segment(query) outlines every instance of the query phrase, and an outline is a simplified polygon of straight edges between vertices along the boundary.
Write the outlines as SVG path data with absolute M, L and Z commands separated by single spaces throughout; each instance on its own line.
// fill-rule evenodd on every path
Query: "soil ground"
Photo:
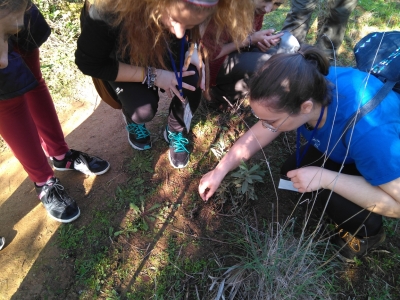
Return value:
M 10 150 L 6 147 L 0 155 L 0 236 L 6 237 L 6 245 L 0 253 L 0 300 L 9 299 L 14 295 L 14 299 L 32 299 L 31 295 L 40 295 L 41 291 L 49 288 L 46 284 L 46 278 L 54 276 L 59 278 L 59 289 L 63 289 L 74 280 L 73 266 L 63 263 L 59 264 L 60 251 L 54 244 L 55 234 L 60 224 L 48 217 L 46 211 L 37 198 L 32 184 L 25 172 Z M 84 101 L 74 102 L 63 107 L 58 113 L 67 142 L 71 148 L 102 157 L 110 162 L 111 168 L 107 173 L 101 176 L 89 176 L 73 171 L 63 172 L 55 171 L 55 176 L 58 177 L 69 193 L 77 202 L 81 210 L 81 216 L 75 223 L 84 223 L 91 213 L 99 207 L 107 196 L 113 196 L 116 188 L 119 184 L 125 183 L 127 175 L 122 171 L 124 162 L 134 151 L 127 142 L 121 111 L 113 109 L 98 99 L 96 92 L 90 87 Z M 24 280 L 32 284 L 24 284 L 27 290 L 17 292 Z M 44 267 L 39 270 L 31 269 L 36 260 L 36 267 L 38 264 Z M 150 130 L 154 123 L 149 123 Z M 159 110 L 163 110 L 162 102 Z M 64 270 L 61 272 L 53 272 L 57 270 Z M 40 272 L 47 269 L 46 273 Z
M 167 104 L 164 100 L 160 105 L 158 116 L 147 126 L 153 134 L 153 147 L 157 156 L 153 158 L 154 174 L 143 174 L 144 183 L 154 186 L 163 184 L 157 194 L 146 200 L 147 204 L 162 203 L 169 199 L 181 205 L 178 209 L 171 211 L 166 221 L 150 225 L 158 234 L 135 233 L 129 236 L 110 237 L 106 234 L 111 264 L 105 275 L 107 279 L 112 279 L 119 264 L 132 264 L 128 276 L 114 280 L 111 287 L 104 284 L 101 288 L 112 288 L 123 300 L 130 290 L 146 289 L 146 282 L 150 280 L 152 270 L 159 267 L 152 258 L 164 256 L 170 241 L 162 235 L 167 232 L 180 246 L 178 255 L 192 259 L 218 256 L 223 258 L 232 253 L 232 247 L 226 241 L 226 234 L 231 228 L 231 216 L 227 215 L 229 207 L 220 212 L 213 202 L 205 203 L 198 201 L 197 192 L 198 177 L 207 171 L 191 162 L 188 169 L 195 169 L 196 177 L 186 170 L 175 170 L 170 167 L 167 156 L 167 148 L 161 137 L 161 130 L 167 111 Z M 68 253 L 59 247 L 57 240 L 60 224 L 48 217 L 46 211 L 37 199 L 33 187 L 25 172 L 9 150 L 1 151 L 0 174 L 0 234 L 6 237 L 7 245 L 0 253 L 0 299 L 73 299 L 84 298 L 115 299 L 96 295 L 82 297 L 86 287 L 78 280 L 75 262 L 83 253 Z M 121 111 L 113 109 L 98 99 L 94 90 L 90 88 L 82 101 L 74 101 L 60 108 L 59 115 L 69 146 L 107 159 L 111 164 L 111 169 L 102 176 L 87 176 L 77 172 L 55 172 L 57 176 L 81 208 L 81 216 L 74 224 L 75 228 L 85 228 L 96 216 L 96 211 L 107 210 L 107 199 L 114 199 L 116 188 L 132 179 L 125 165 L 136 153 L 127 142 Z M 385 282 L 393 287 L 392 295 L 399 295 L 396 259 L 400 242 L 396 235 L 397 224 L 395 230 L 381 249 L 359 265 L 343 265 L 336 275 L 345 285 L 342 296 L 338 295 L 337 299 L 367 299 L 371 292 L 368 288 L 371 281 Z M 267 182 L 263 198 L 252 202 L 246 214 L 252 223 L 275 221 L 277 214 L 280 222 L 291 215 L 296 199 L 291 193 L 279 192 L 279 208 L 271 182 Z M 271 160 L 271 169 L 275 175 L 288 151 L 283 144 L 276 147 L 275 159 Z M 113 220 L 114 225 L 124 228 L 129 215 L 125 208 Z M 197 138 L 193 137 L 198 161 L 206 151 Z M 201 247 L 192 246 L 201 240 Z M 301 217 L 301 210 L 294 212 Z M 181 283 L 191 285 L 190 281 Z M 261 156 L 253 158 L 259 161 Z
M 166 154 L 167 148 L 162 140 L 161 133 L 167 110 L 167 102 L 162 102 L 157 116 L 148 126 L 153 135 L 155 154 L 151 167 L 156 173 L 143 175 L 145 182 L 154 185 L 164 183 L 157 194 L 148 200 L 150 205 L 172 199 L 181 207 L 169 215 L 170 223 L 155 224 L 159 232 L 156 236 L 142 232 L 129 236 L 109 237 L 107 232 L 105 241 L 100 242 L 108 244 L 111 261 L 110 270 L 106 270 L 106 279 L 114 278 L 116 267 L 124 263 L 129 267 L 130 261 L 132 266 L 125 279 L 117 278 L 110 286 L 102 285 L 100 295 L 85 298 L 118 299 L 101 294 L 108 287 L 123 298 L 132 287 L 146 288 L 145 283 L 151 280 L 153 270 L 163 266 L 157 266 L 152 258 L 165 254 L 169 241 L 161 235 L 166 231 L 182 245 L 177 254 L 194 261 L 199 257 L 223 257 L 231 251 L 230 245 L 224 242 L 224 234 L 231 229 L 231 217 L 226 215 L 229 208 L 221 212 L 210 200 L 208 204 L 189 198 L 196 195 L 198 180 L 202 174 L 212 168 L 213 162 L 208 158 L 207 170 L 200 167 L 194 162 L 189 165 L 195 175 L 191 176 L 187 171 L 178 171 L 171 168 Z M 33 185 L 11 151 L 0 147 L 0 236 L 6 236 L 6 246 L 0 253 L 0 299 L 74 299 L 83 298 L 85 286 L 77 277 L 76 262 L 83 253 L 67 252 L 59 247 L 57 238 L 60 232 L 60 224 L 50 219 L 34 192 Z M 56 176 L 60 179 L 70 195 L 76 200 L 81 210 L 81 217 L 73 223 L 75 228 L 83 228 L 95 218 L 98 211 L 107 211 L 107 199 L 114 199 L 117 187 L 129 183 L 133 176 L 127 170 L 127 162 L 133 158 L 136 152 L 127 143 L 121 112 L 113 109 L 99 100 L 91 84 L 82 83 L 82 79 L 73 79 L 85 86 L 85 90 L 71 88 L 77 98 L 68 102 L 56 103 L 59 117 L 68 143 L 70 147 L 107 159 L 111 164 L 110 171 L 101 176 L 87 176 L 77 172 L 56 172 Z M 337 299 L 400 299 L 399 252 L 400 241 L 396 222 L 390 226 L 393 230 L 382 247 L 358 265 L 344 265 L 335 275 L 341 279 L 342 290 Z M 275 193 L 269 181 L 263 198 L 251 203 L 248 213 L 251 220 L 257 219 L 265 222 L 276 221 L 277 208 L 281 221 L 290 215 L 295 201 L 290 195 L 280 194 L 278 209 Z M 271 158 L 273 173 L 277 173 L 286 153 L 283 147 L 277 147 L 277 153 L 267 153 Z M 197 148 L 197 161 L 208 149 L 209 141 L 201 141 L 200 137 L 193 137 Z M 129 216 L 125 208 L 113 220 L 114 227 L 123 227 Z M 59 60 L 55 65 L 54 69 L 60 68 L 65 73 L 66 60 Z M 52 34 L 49 49 L 57 49 L 56 35 Z M 201 248 L 193 246 L 192 242 L 201 241 Z M 181 282 L 182 285 L 191 284 L 190 280 Z M 358 31 L 356 25 L 352 31 Z M 62 76 L 53 76 L 58 80 Z M 345 42 L 352 40 L 346 37 Z M 120 252 L 113 256 L 114 251 Z M 354 17 L 360 23 L 360 18 Z

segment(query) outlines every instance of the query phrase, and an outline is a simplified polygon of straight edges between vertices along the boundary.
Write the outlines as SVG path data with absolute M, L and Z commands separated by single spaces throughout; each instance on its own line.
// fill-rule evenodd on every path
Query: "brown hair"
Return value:
M 31 1 L 29 0 L 0 0 L 0 17 L 2 17 L 4 11 L 8 13 L 12 13 L 21 9 L 24 7 L 28 7 L 30 5 Z
M 181 0 L 142 0 L 138 1 L 126 0 L 95 0 L 95 4 L 99 12 L 108 18 L 113 26 L 120 28 L 121 34 L 119 44 L 119 52 L 124 56 L 130 57 L 131 64 L 142 66 L 152 65 L 151 66 L 167 68 L 164 63 L 166 47 L 165 40 L 168 42 L 171 35 L 163 29 L 160 20 L 162 13 L 166 7 L 170 7 L 179 2 L 183 2 L 187 7 L 195 12 L 208 10 L 214 12 L 211 17 L 217 25 L 215 35 L 216 39 L 225 28 L 229 31 L 235 41 L 243 41 L 252 27 L 252 19 L 248 17 L 252 15 L 253 6 L 250 0 L 219 0 L 216 6 L 208 7 L 197 5 Z M 191 30 L 193 40 L 198 40 L 200 36 L 199 25 Z
M 278 111 L 283 111 L 295 114 L 299 113 L 302 103 L 310 99 L 315 102 L 325 106 L 329 104 L 331 100 L 331 87 L 329 82 L 325 77 L 329 72 L 329 61 L 321 50 L 308 45 L 302 45 L 298 53 L 290 54 L 278 54 L 271 57 L 260 69 L 250 82 L 250 100 L 261 103 L 264 107 L 268 107 Z

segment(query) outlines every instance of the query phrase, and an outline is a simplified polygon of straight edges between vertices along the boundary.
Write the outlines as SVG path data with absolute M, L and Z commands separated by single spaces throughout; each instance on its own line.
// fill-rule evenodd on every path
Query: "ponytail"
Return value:
M 271 57 L 259 70 L 255 75 L 250 82 L 250 100 L 260 102 L 264 106 L 269 107 L 277 111 L 293 112 L 296 115 L 300 110 L 301 104 L 309 99 L 323 106 L 327 106 L 330 102 L 331 98 L 331 89 L 330 84 L 325 77 L 329 72 L 329 62 L 322 51 L 314 47 L 307 45 L 302 45 L 297 53 L 289 54 L 277 54 Z

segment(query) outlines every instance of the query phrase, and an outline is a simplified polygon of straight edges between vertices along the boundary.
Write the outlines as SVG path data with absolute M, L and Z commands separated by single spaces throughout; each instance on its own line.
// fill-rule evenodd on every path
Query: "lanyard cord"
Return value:
M 308 140 L 304 150 L 302 154 L 300 154 L 300 128 L 297 129 L 296 146 L 296 165 L 298 169 L 300 165 L 300 164 L 309 148 L 310 145 L 315 134 L 322 119 L 323 114 L 325 109 L 324 105 L 321 110 L 321 112 L 315 127 L 314 128 L 312 132 L 309 140 Z
M 181 96 L 183 97 L 183 87 L 182 89 L 183 81 L 183 76 L 182 74 L 184 58 L 184 52 L 185 38 L 183 38 L 181 39 L 181 43 L 180 60 L 180 73 L 178 74 L 176 67 L 175 62 L 173 58 L 172 54 L 169 48 L 168 47 L 168 51 L 170 58 L 170 59 L 178 84 L 178 89 Z

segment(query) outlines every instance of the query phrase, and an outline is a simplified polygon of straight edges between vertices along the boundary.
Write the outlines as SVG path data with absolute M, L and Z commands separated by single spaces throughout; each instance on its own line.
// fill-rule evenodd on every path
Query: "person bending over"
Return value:
M 301 193 L 313 193 L 316 197 L 316 204 L 327 205 L 326 212 L 337 225 L 337 233 L 332 241 L 342 248 L 339 255 L 346 260 L 362 256 L 369 250 L 376 247 L 384 241 L 385 233 L 382 224 L 382 216 L 400 218 L 400 95 L 392 91 L 388 95 L 377 107 L 358 121 L 354 128 L 341 137 L 349 121 L 359 107 L 369 101 L 383 85 L 380 80 L 366 73 L 350 67 L 337 68 L 329 67 L 329 61 L 321 50 L 304 44 L 296 54 L 278 54 L 271 57 L 255 76 L 250 85 L 250 105 L 259 121 L 237 141 L 219 163 L 216 168 L 203 176 L 199 185 L 199 192 L 203 200 L 208 200 L 214 193 L 227 173 L 237 167 L 242 160 L 247 160 L 261 148 L 266 146 L 282 132 L 294 130 L 298 130 L 298 142 L 300 134 L 309 142 L 298 149 L 282 166 L 281 174 L 287 176 L 296 190 Z
M 158 109 L 159 95 L 158 90 L 166 93 L 170 99 L 168 120 L 163 133 L 165 139 L 169 146 L 169 161 L 174 168 L 183 168 L 188 164 L 190 153 L 188 135 L 190 129 L 191 117 L 199 106 L 205 78 L 203 74 L 202 61 L 199 56 L 197 50 L 201 26 L 215 19 L 216 25 L 215 37 L 224 27 L 234 36 L 233 40 L 243 40 L 250 29 L 252 20 L 249 13 L 252 8 L 250 0 L 241 1 L 229 0 L 148 0 L 137 1 L 128 0 L 97 0 L 91 6 L 87 15 L 83 18 L 82 31 L 77 43 L 76 64 L 83 73 L 108 82 L 120 100 L 128 134 L 128 142 L 136 150 L 146 150 L 152 147 L 150 133 L 145 124 L 153 119 Z

